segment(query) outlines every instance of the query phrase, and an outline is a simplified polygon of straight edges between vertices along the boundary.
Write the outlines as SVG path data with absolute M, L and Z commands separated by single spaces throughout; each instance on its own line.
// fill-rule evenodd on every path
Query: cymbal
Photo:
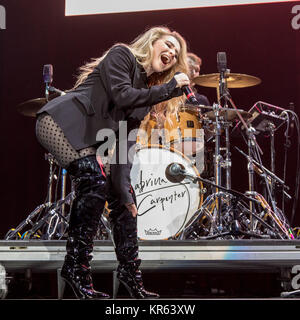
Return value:
M 239 119 L 237 112 L 236 113 L 235 109 L 229 110 L 222 110 L 222 108 L 219 112 L 219 114 L 220 116 L 225 118 L 225 120 L 230 121 L 234 121 L 235 119 Z M 244 119 L 248 119 L 252 117 L 252 114 L 246 111 L 238 109 L 238 110 L 243 118 Z M 216 118 L 214 111 L 209 111 L 204 114 L 204 117 L 208 118 L 210 120 L 215 120 Z
M 25 116 L 32 117 L 36 117 L 36 114 L 47 102 L 46 98 L 35 98 L 37 99 L 32 99 L 24 102 L 18 105 L 17 108 L 18 112 Z M 57 97 L 59 95 L 55 93 L 49 96 L 49 101 Z
M 260 79 L 256 77 L 244 74 L 230 73 L 229 73 L 225 75 L 228 89 L 229 88 L 240 88 L 249 87 L 257 85 L 261 83 L 261 79 Z M 211 74 L 201 75 L 193 79 L 193 82 L 198 85 L 206 87 L 212 87 L 216 88 L 219 87 L 219 83 L 220 75 L 219 73 L 213 73 Z
M 37 99 L 32 99 L 19 104 L 17 108 L 18 112 L 25 116 L 32 117 L 36 117 L 36 114 L 47 102 L 45 98 L 35 98 Z

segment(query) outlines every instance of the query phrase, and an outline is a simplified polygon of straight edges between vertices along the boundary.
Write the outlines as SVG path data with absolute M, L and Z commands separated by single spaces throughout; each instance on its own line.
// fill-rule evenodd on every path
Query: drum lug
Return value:
M 204 194 L 208 191 L 207 190 L 206 188 L 202 188 L 201 190 L 200 188 L 200 193 L 203 194 Z

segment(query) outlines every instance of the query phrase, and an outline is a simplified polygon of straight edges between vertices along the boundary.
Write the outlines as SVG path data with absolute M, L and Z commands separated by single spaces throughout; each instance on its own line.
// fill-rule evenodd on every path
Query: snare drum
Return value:
M 187 173 L 195 175 L 199 175 L 196 168 L 187 157 L 178 151 L 172 148 L 168 148 L 158 145 L 143 146 L 135 155 L 131 171 L 131 183 L 135 192 L 138 211 L 137 223 L 138 237 L 145 240 L 160 240 L 173 238 L 181 232 L 197 209 L 202 205 L 203 199 L 203 186 L 201 182 L 194 183 L 186 179 L 179 183 L 173 183 L 167 180 L 165 173 L 167 166 L 171 163 L 175 162 L 183 165 Z

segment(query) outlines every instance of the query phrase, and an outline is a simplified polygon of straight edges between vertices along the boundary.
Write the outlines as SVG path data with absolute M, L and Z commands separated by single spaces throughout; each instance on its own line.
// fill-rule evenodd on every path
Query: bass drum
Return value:
M 138 212 L 137 222 L 138 238 L 144 240 L 157 240 L 172 239 L 179 235 L 197 209 L 202 205 L 203 199 L 203 186 L 201 182 L 193 182 L 186 179 L 179 183 L 173 183 L 166 179 L 165 171 L 168 165 L 174 162 L 182 164 L 188 173 L 198 176 L 198 171 L 188 158 L 178 151 L 172 148 L 166 148 L 160 145 L 151 145 L 139 148 L 135 156 L 131 171 L 131 181 L 136 197 Z

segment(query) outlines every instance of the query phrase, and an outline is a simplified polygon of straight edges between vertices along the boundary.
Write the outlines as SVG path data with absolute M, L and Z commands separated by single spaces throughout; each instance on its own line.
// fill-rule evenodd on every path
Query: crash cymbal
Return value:
M 36 114 L 47 102 L 45 98 L 35 98 L 37 99 L 32 99 L 19 104 L 17 108 L 18 112 L 25 116 L 32 117 L 36 117 Z
M 262 82 L 261 81 L 260 79 L 256 77 L 244 74 L 231 73 L 227 73 L 225 77 L 226 79 L 228 89 L 229 88 L 242 88 L 247 87 L 254 86 Z M 220 75 L 219 73 L 215 73 L 211 74 L 201 75 L 193 79 L 193 82 L 198 85 L 206 87 L 212 87 L 216 88 L 219 87 L 219 83 Z
M 235 109 L 230 110 L 226 109 L 228 110 L 220 110 L 219 113 L 220 117 L 224 117 L 226 121 L 233 121 L 237 119 L 239 119 L 237 112 L 236 113 Z M 216 116 L 214 111 L 209 111 L 204 114 L 204 116 L 210 120 L 215 120 Z M 243 118 L 244 119 L 248 119 L 252 117 L 252 114 L 243 110 L 239 109 L 238 110 Z
M 37 99 L 32 99 L 24 102 L 18 105 L 17 108 L 18 112 L 25 116 L 32 117 L 36 117 L 36 114 L 47 102 L 46 98 L 35 98 Z M 59 96 L 57 93 L 56 93 L 49 95 L 49 101 Z

